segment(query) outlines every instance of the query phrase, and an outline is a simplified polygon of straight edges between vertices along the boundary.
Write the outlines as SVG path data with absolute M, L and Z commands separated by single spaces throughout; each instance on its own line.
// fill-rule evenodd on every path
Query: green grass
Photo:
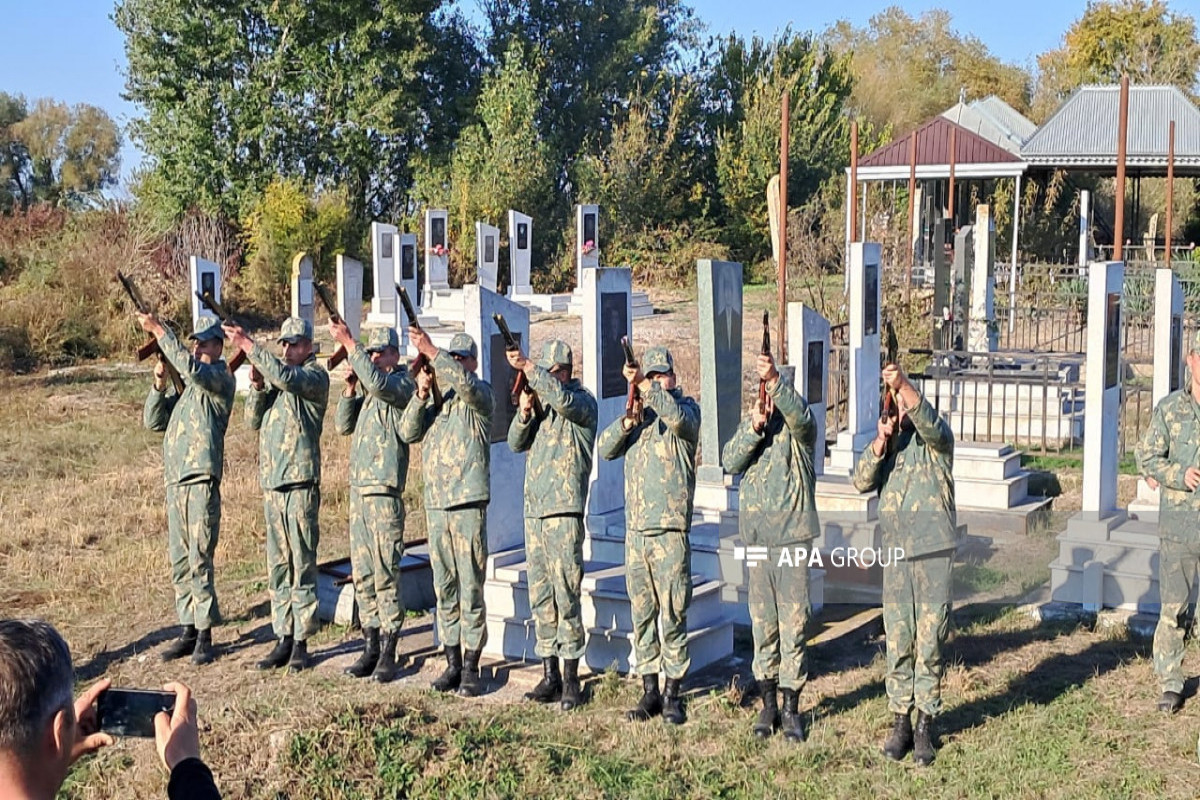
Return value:
M 1068 471 L 1081 471 L 1083 464 L 1083 450 L 1078 448 L 1055 453 L 1040 454 L 1034 453 L 1022 453 L 1022 467 L 1031 470 L 1037 470 L 1053 472 Z M 1121 457 L 1118 463 L 1118 474 L 1136 476 L 1141 474 L 1134 454 L 1126 454 Z

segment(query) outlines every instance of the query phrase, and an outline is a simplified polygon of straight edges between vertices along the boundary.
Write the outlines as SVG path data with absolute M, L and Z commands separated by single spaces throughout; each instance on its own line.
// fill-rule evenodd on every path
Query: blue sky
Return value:
M 124 58 L 122 37 L 109 18 L 113 5 L 109 0 L 0 0 L 6 27 L 0 52 L 0 90 L 35 98 L 47 96 L 71 103 L 86 102 L 103 107 L 122 125 L 138 114 L 137 108 L 122 100 Z M 951 12 L 956 30 L 975 35 L 1003 60 L 1029 66 L 1038 54 L 1059 44 L 1064 31 L 1085 9 L 1087 0 L 1007 0 L 1000 2 L 949 0 L 940 3 L 894 0 L 913 15 L 939 6 Z M 885 0 L 709 0 L 692 0 L 692 5 L 711 33 L 739 32 L 744 35 L 769 35 L 789 24 L 796 30 L 820 31 L 842 18 L 860 26 L 890 3 Z M 1170 5 L 1176 11 L 1200 17 L 1200 0 L 1173 0 Z M 126 176 L 141 157 L 128 143 L 123 154 L 123 172 Z M 470 11 L 476 0 L 461 0 Z

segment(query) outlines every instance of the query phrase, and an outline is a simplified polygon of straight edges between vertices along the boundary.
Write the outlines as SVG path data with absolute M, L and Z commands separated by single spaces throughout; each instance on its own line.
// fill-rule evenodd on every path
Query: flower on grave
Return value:
M 446 246 L 440 243 L 429 248 L 429 252 L 436 256 L 444 256 L 448 254 L 448 248 L 444 247 Z
M 582 249 L 582 253 L 586 255 L 592 253 L 596 249 L 595 244 L 593 240 L 586 240 L 583 245 Z

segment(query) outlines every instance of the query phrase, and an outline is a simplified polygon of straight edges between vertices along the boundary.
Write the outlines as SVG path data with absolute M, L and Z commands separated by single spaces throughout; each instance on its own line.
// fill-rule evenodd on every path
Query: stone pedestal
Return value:
M 855 243 L 851 244 L 850 284 L 849 359 L 848 429 L 839 434 L 836 444 L 831 450 L 830 470 L 849 475 L 863 449 L 877 435 L 876 424 L 879 416 L 880 382 L 880 269 L 881 247 L 878 243 Z
M 393 225 L 372 221 L 370 229 L 372 252 L 372 273 L 373 295 L 366 322 L 372 325 L 394 325 L 398 305 L 394 285 L 396 255 L 395 240 L 397 228 Z
M 293 260 L 291 275 L 291 316 L 306 320 L 311 327 L 314 323 L 313 261 L 305 252 L 297 253 Z
M 421 305 L 427 308 L 430 303 L 430 297 L 434 291 L 449 290 L 448 275 L 449 252 L 448 225 L 448 212 L 443 209 L 430 209 L 425 212 L 424 232 L 425 236 L 425 280 Z
M 816 433 L 813 460 L 815 475 L 823 475 L 826 450 L 826 394 L 828 383 L 828 368 L 831 336 L 829 321 L 813 309 L 801 303 L 790 303 L 788 309 L 788 352 L 797 364 L 794 374 L 794 387 L 808 402 L 817 429 Z
M 362 296 L 364 273 L 363 263 L 339 253 L 336 257 L 336 300 L 338 313 L 345 322 L 353 337 L 357 339 L 361 333 L 362 315 Z
M 489 224 L 481 222 L 476 222 L 476 248 L 477 282 L 480 287 L 495 293 L 498 287 L 498 273 L 500 232 L 498 228 Z

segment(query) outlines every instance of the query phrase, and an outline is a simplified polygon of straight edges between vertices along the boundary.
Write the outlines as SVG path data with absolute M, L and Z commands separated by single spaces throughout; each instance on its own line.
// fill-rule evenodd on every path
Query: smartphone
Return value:
M 173 712 L 176 696 L 173 692 L 130 689 L 107 689 L 100 694 L 97 701 L 98 723 L 101 731 L 123 737 L 155 737 L 154 717 L 162 710 L 169 715 Z

